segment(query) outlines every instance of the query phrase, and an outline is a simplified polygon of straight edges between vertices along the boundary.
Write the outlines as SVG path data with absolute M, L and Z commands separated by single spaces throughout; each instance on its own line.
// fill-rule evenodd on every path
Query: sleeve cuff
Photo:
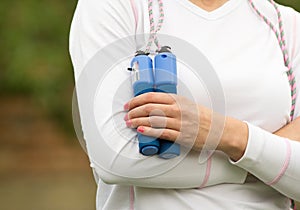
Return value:
M 248 141 L 245 153 L 241 159 L 235 162 L 230 160 L 231 163 L 244 169 L 251 173 L 266 183 L 270 185 L 274 184 L 279 181 L 281 177 L 285 172 L 288 166 L 291 154 L 289 141 L 284 138 L 274 135 L 260 128 L 247 123 L 249 132 Z

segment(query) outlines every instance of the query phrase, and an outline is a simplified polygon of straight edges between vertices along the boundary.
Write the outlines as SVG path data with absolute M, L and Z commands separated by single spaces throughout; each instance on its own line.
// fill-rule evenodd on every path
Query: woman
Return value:
M 98 182 L 97 209 L 272 209 L 289 209 L 290 203 L 289 198 L 300 201 L 300 165 L 298 161 L 300 157 L 300 108 L 299 92 L 295 91 L 296 87 L 300 90 L 300 26 L 300 15 L 290 8 L 279 6 L 279 13 L 273 3 L 268 1 L 226 0 L 164 0 L 149 6 L 147 1 L 137 0 L 79 0 L 72 25 L 70 40 L 70 49 L 75 72 L 83 130 L 87 144 L 89 157 Z M 183 66 L 178 67 L 179 77 L 191 92 L 193 100 L 180 94 L 181 85 L 178 96 L 164 93 L 148 93 L 133 98 L 127 71 L 112 69 L 99 86 L 95 99 L 95 113 L 96 123 L 105 140 L 99 140 L 90 134 L 89 118 L 84 117 L 84 96 L 87 91 L 79 85 L 82 77 L 95 77 L 82 71 L 90 68 L 91 59 L 95 65 L 98 52 L 115 41 L 130 37 L 124 42 L 129 52 L 147 48 L 147 41 L 148 36 L 143 34 L 155 31 L 151 20 L 152 16 L 158 23 L 157 33 L 175 37 L 174 46 L 178 38 L 185 40 L 203 53 L 212 65 L 224 91 L 225 113 L 214 114 L 213 107 L 209 107 L 209 100 L 201 83 L 194 79 L 188 72 L 182 73 Z M 168 160 L 138 155 L 137 144 L 133 141 L 123 141 L 134 138 L 136 131 L 147 136 L 160 137 L 181 144 L 184 155 L 179 162 L 177 158 Z M 205 146 L 217 149 L 206 161 L 199 161 L 199 155 Z M 225 127 L 212 127 L 212 122 Z M 112 50 L 108 57 L 112 56 L 118 51 Z M 121 122 L 120 116 L 124 117 L 125 122 Z M 150 9 L 150 21 L 147 17 Z M 192 148 L 191 152 L 183 148 Z M 155 39 L 156 45 L 160 39 Z M 118 65 L 124 68 L 123 64 Z

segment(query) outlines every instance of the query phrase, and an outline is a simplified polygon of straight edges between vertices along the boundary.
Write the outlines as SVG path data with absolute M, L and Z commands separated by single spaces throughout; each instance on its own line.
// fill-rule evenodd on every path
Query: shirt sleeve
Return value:
M 299 162 L 300 158 L 300 142 L 280 137 L 272 134 L 260 128 L 248 123 L 249 132 L 248 143 L 244 156 L 238 161 L 233 164 L 245 169 L 267 184 L 271 186 L 286 196 L 298 201 L 300 200 L 300 192 L 299 188 L 300 184 L 300 166 Z M 294 119 L 300 116 L 300 38 L 300 14 L 289 8 L 281 7 L 283 14 L 286 34 L 287 36 L 287 44 L 293 67 L 294 73 L 296 80 L 297 93 L 296 94 L 296 107 L 294 115 Z
M 95 101 L 95 122 L 100 133 L 99 138 L 91 133 L 91 123 L 94 119 L 88 118 L 84 115 L 88 110 L 84 107 L 85 95 L 90 94 L 86 89 L 97 75 L 86 74 L 86 71 L 92 66 L 96 64 L 100 72 L 105 65 L 101 52 L 105 49 L 113 49 L 104 54 L 105 58 L 113 58 L 119 49 L 134 53 L 136 49 L 135 34 L 135 17 L 129 0 L 79 0 L 71 27 L 70 38 L 70 51 L 75 73 L 75 78 L 81 123 L 91 165 L 96 175 L 108 184 L 133 185 L 142 187 L 161 188 L 192 188 L 213 185 L 221 183 L 243 183 L 247 175 L 246 171 L 230 163 L 224 153 L 215 152 L 209 161 L 203 163 L 198 161 L 199 153 L 186 151 L 182 147 L 182 153 L 180 157 L 169 160 L 165 160 L 155 157 L 146 157 L 139 154 L 137 141 L 135 141 L 136 131 L 127 128 L 122 118 L 125 114 L 122 106 L 133 96 L 126 69 L 126 62 L 129 66 L 130 59 L 125 58 L 117 65 L 111 68 L 98 86 Z M 85 78 L 86 83 L 80 85 L 81 76 Z M 126 40 L 119 43 L 118 40 Z

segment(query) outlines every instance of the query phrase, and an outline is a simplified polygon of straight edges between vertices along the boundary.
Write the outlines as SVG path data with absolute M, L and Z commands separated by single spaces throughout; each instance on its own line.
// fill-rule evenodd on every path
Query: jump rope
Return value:
M 176 87 L 177 85 L 177 81 L 176 56 L 171 52 L 171 48 L 167 46 L 160 46 L 157 34 L 162 27 L 164 20 L 164 9 L 163 0 L 158 0 L 159 12 L 159 19 L 155 28 L 155 24 L 153 10 L 153 0 L 148 0 L 148 11 L 150 26 L 150 35 L 148 42 L 144 51 L 137 51 L 136 55 L 131 62 L 131 68 L 127 68 L 132 72 L 132 83 L 135 96 L 148 92 L 158 92 L 177 93 Z M 286 74 L 288 78 L 291 91 L 291 105 L 290 120 L 293 120 L 295 110 L 296 94 L 296 82 L 290 58 L 287 49 L 285 32 L 284 32 L 282 16 L 277 4 L 272 0 L 268 0 L 273 6 L 277 13 L 278 29 L 275 26 L 267 17 L 260 12 L 252 0 L 247 0 L 253 10 L 270 28 L 274 32 L 283 55 L 284 63 L 287 68 Z M 148 137 L 138 133 L 138 136 L 140 153 L 147 156 L 158 154 L 160 158 L 168 159 L 176 157 L 180 155 L 180 147 L 178 144 L 169 142 L 161 139 L 157 139 L 152 137 Z M 153 42 L 157 48 L 155 57 L 154 58 L 154 67 L 152 59 L 149 56 Z M 200 188 L 205 186 L 209 176 L 209 172 L 200 187 Z M 291 208 L 296 210 L 295 204 L 293 200 L 291 200 Z M 211 159 L 209 157 L 207 167 L 210 168 L 211 163 Z

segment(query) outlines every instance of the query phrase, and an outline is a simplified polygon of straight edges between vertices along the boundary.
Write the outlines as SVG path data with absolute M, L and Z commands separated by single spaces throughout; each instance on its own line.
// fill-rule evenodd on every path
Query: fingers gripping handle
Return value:
M 159 52 L 155 57 L 154 59 L 155 63 L 155 92 L 163 92 L 177 94 L 177 73 L 176 56 L 169 51 L 169 48 L 162 47 L 162 48 Z M 172 142 L 161 139 L 159 139 L 161 144 L 160 146 L 159 155 L 161 158 L 168 159 L 176 157 L 180 155 L 180 145 Z
M 131 78 L 134 95 L 135 96 L 149 92 L 163 92 L 177 94 L 177 73 L 176 56 L 170 52 L 169 47 L 162 47 L 158 54 L 154 57 L 154 61 L 155 65 L 153 70 L 153 63 L 151 58 L 147 54 L 142 52 L 138 52 L 131 62 L 131 68 L 132 74 Z M 160 158 L 168 159 L 176 157 L 180 155 L 180 146 L 177 144 L 172 142 L 143 135 L 138 133 L 139 146 L 139 150 L 141 154 L 148 156 L 158 154 Z
M 147 54 L 139 53 L 132 59 L 131 64 L 131 71 L 132 71 L 131 75 L 132 85 L 134 93 L 134 97 L 135 96 L 149 92 L 154 92 L 154 82 L 153 65 L 152 60 Z M 154 155 L 158 153 L 160 147 L 160 143 L 158 139 L 153 137 L 146 136 L 139 133 L 138 134 L 139 148 L 139 152 L 144 155 L 149 156 Z

